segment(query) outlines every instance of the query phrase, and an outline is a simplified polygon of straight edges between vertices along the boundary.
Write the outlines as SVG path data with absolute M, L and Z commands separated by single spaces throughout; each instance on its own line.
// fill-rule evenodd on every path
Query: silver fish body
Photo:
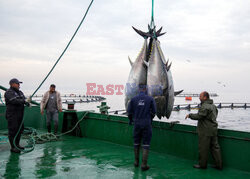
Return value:
M 164 56 L 160 47 L 160 43 L 157 39 L 153 39 L 151 52 L 150 57 L 148 63 L 147 84 L 148 88 L 148 95 L 149 95 L 155 98 L 156 103 L 157 107 L 157 117 L 160 118 L 166 116 L 168 119 L 170 116 L 173 108 L 174 100 L 174 89 L 172 75 L 167 62 L 166 61 Z
M 163 53 L 160 47 L 160 45 L 158 42 L 158 49 L 160 53 L 161 57 L 162 60 L 165 65 L 165 69 L 167 72 L 168 88 L 168 93 L 166 95 L 166 109 L 165 114 L 167 118 L 169 118 L 172 112 L 174 104 L 174 96 L 175 98 L 174 86 L 172 74 L 170 69 L 171 65 L 172 64 L 168 64 L 170 60 L 166 61 Z
M 129 75 L 126 85 L 125 90 L 125 107 L 127 111 L 127 106 L 129 101 L 135 96 L 139 93 L 138 85 L 141 84 L 145 84 L 146 86 L 147 78 L 147 69 L 145 64 L 144 63 L 145 60 L 147 60 L 147 39 L 145 39 L 144 42 L 143 46 L 139 54 L 134 63 L 133 64 L 130 60 L 131 65 L 131 69 Z

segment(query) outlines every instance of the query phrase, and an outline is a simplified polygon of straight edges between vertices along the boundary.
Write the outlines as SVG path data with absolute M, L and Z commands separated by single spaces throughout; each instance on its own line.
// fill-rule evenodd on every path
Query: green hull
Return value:
M 150 162 L 154 164 L 155 161 L 154 171 L 156 172 L 158 167 L 160 172 L 159 175 L 163 175 L 165 169 L 171 171 L 179 167 L 185 172 L 189 171 L 191 169 L 192 165 L 198 159 L 198 148 L 196 128 L 192 126 L 176 124 L 173 127 L 170 123 L 156 122 L 153 122 L 153 136 L 151 146 L 152 156 L 150 153 Z M 85 148 L 85 142 L 90 143 L 92 139 L 97 148 L 107 141 L 118 147 L 121 151 L 128 152 L 125 156 L 125 164 L 133 163 L 133 158 L 132 147 L 133 143 L 132 134 L 133 127 L 128 125 L 128 120 L 126 117 L 113 115 L 106 115 L 90 112 L 89 112 L 84 120 L 79 125 L 81 131 L 81 135 L 85 138 L 71 137 L 74 142 L 74 145 L 70 146 L 72 152 L 80 147 Z M 225 174 L 246 177 L 250 177 L 250 133 L 228 130 L 223 130 L 219 129 L 219 143 L 222 150 L 223 164 L 227 169 Z M 25 108 L 25 126 L 33 127 L 42 130 L 46 130 L 45 119 L 40 114 L 39 107 Z M 108 164 L 112 165 L 116 160 L 120 160 L 122 154 L 117 154 L 117 158 L 114 157 L 110 160 L 104 157 L 104 159 L 100 153 L 100 158 L 89 156 L 89 159 L 105 161 Z M 5 106 L 0 106 L 0 130 L 6 130 L 7 126 L 4 116 Z M 59 116 L 59 131 L 62 131 L 73 119 L 69 118 L 63 120 L 63 112 Z M 196 176 L 211 178 L 221 176 L 216 174 L 217 170 L 208 169 L 209 173 L 203 172 Z M 48 145 L 55 145 L 59 142 L 54 142 L 47 144 L 38 144 L 33 152 L 24 155 L 32 155 L 38 148 L 45 147 Z M 77 116 L 78 120 L 81 119 L 85 112 L 77 112 Z M 65 145 L 70 142 L 64 141 L 66 142 L 60 142 Z M 156 166 L 159 161 L 161 157 L 160 166 Z M 113 156 L 113 152 L 111 150 L 109 155 Z M 105 153 L 105 149 L 100 150 Z M 212 158 L 209 163 L 213 163 Z M 122 146 L 117 146 L 117 144 L 121 144 Z M 101 143 L 95 142 L 96 140 Z

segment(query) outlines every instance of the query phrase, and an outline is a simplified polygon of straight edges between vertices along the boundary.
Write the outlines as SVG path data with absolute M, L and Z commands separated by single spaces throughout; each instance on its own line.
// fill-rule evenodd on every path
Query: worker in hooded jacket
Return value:
M 209 98 L 209 93 L 205 91 L 200 94 L 200 97 L 201 105 L 197 114 L 188 114 L 185 119 L 189 118 L 193 120 L 198 120 L 197 130 L 198 134 L 199 144 L 199 164 L 194 165 L 193 167 L 196 168 L 201 169 L 205 169 L 207 168 L 207 164 L 209 151 L 210 149 L 213 159 L 215 160 L 215 164 L 214 168 L 221 170 L 222 168 L 222 163 L 221 152 L 220 147 L 218 143 L 217 130 L 218 124 L 216 120 L 218 113 L 217 107 L 213 104 L 213 100 Z

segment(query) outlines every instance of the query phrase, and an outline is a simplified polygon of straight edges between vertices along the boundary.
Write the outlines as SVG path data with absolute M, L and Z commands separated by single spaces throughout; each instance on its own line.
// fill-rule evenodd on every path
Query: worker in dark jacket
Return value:
M 25 97 L 23 93 L 19 90 L 21 82 L 15 78 L 10 80 L 9 85 L 10 83 L 10 88 L 6 91 L 4 97 L 5 97 L 6 107 L 6 118 L 8 122 L 8 134 L 9 140 L 11 147 L 11 152 L 20 153 L 20 149 L 25 149 L 19 145 L 22 131 L 23 133 L 24 126 L 22 125 L 21 129 L 18 134 L 21 123 L 23 119 L 24 111 L 24 105 L 29 105 L 29 103 L 25 101 Z M 14 146 L 14 139 L 16 135 L 15 144 Z
M 200 94 L 200 97 L 201 105 L 197 114 L 188 114 L 185 119 L 189 118 L 193 120 L 198 120 L 197 130 L 199 139 L 199 164 L 195 165 L 194 164 L 194 168 L 202 169 L 206 169 L 207 167 L 207 163 L 209 150 L 211 150 L 212 155 L 215 161 L 215 165 L 214 167 L 221 170 L 222 168 L 222 161 L 220 147 L 218 143 L 217 133 L 217 129 L 218 125 L 216 120 L 218 113 L 217 107 L 213 104 L 213 100 L 210 99 L 209 94 L 209 93 L 205 91 Z
M 133 133 L 134 141 L 134 147 L 135 161 L 134 166 L 137 167 L 139 166 L 139 158 L 141 139 L 142 141 L 143 154 L 141 168 L 144 171 L 149 169 L 149 167 L 147 164 L 148 155 L 152 134 L 152 129 L 151 124 L 156 112 L 156 107 L 154 99 L 146 94 L 146 85 L 139 85 L 139 94 L 131 99 L 128 106 L 128 114 L 130 122 L 129 121 L 130 124 L 134 123 L 134 129 Z

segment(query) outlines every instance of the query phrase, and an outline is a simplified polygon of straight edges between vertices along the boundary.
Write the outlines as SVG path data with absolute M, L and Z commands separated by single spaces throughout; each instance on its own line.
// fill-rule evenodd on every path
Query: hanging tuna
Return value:
M 174 93 L 174 88 L 172 76 L 170 68 L 171 66 L 171 62 L 169 65 L 169 61 L 166 61 L 160 46 L 160 42 L 156 38 L 166 33 L 161 33 L 162 28 L 155 32 L 155 26 L 152 27 L 148 26 L 149 32 L 144 32 L 139 30 L 133 27 L 136 32 L 144 38 L 144 42 L 143 47 L 141 51 L 133 64 L 129 58 L 129 60 L 131 65 L 131 69 L 126 86 L 125 107 L 127 108 L 128 103 L 131 99 L 133 97 L 138 94 L 138 85 L 143 84 L 147 85 L 148 89 L 148 95 L 149 95 L 155 98 L 157 109 L 157 118 L 165 117 L 169 118 L 171 114 L 173 108 L 174 102 L 174 96 L 182 92 L 181 91 Z M 149 37 L 149 42 L 147 40 Z

